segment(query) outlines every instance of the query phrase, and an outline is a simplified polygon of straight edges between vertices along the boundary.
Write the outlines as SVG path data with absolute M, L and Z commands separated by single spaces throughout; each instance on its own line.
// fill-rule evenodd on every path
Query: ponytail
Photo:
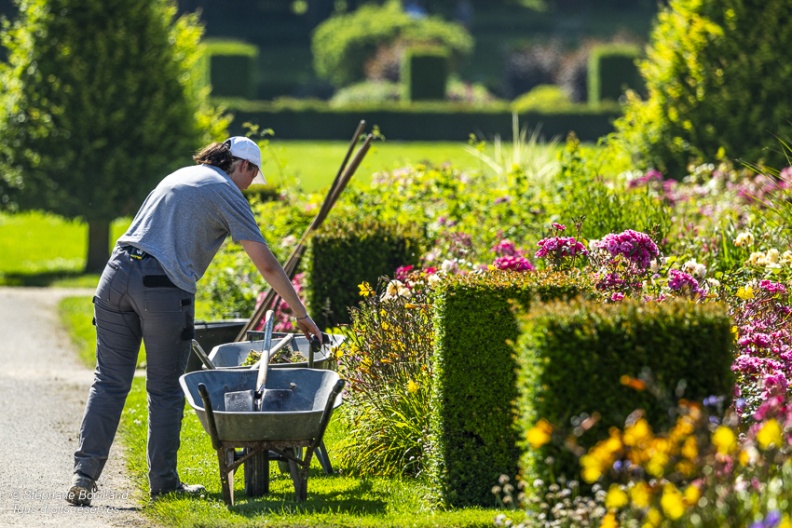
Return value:
M 199 164 L 205 164 L 217 167 L 227 172 L 231 169 L 233 158 L 230 151 L 230 141 L 222 143 L 213 143 L 199 150 L 193 157 L 194 161 Z

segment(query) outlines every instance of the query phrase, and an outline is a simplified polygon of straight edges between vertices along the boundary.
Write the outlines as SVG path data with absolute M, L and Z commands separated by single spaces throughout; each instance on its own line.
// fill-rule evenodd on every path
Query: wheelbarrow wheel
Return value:
M 269 451 L 265 449 L 249 458 L 244 463 L 244 469 L 245 489 L 247 497 L 259 497 L 269 493 Z

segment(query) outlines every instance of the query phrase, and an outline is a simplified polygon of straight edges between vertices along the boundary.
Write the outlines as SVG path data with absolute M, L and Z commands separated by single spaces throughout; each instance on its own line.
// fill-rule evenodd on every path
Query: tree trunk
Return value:
M 109 257 L 110 222 L 102 220 L 91 220 L 88 224 L 88 242 L 87 259 L 85 269 L 85 273 L 101 273 L 105 266 Z

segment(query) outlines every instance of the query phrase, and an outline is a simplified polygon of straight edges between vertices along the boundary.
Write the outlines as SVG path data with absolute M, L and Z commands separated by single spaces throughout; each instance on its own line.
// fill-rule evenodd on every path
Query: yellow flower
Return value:
M 738 457 L 739 463 L 743 466 L 747 466 L 756 463 L 759 459 L 759 454 L 757 449 L 753 446 L 749 446 L 739 452 Z
M 630 499 L 635 506 L 639 508 L 647 508 L 651 503 L 652 491 L 649 485 L 643 481 L 639 481 L 629 489 L 629 495 Z
M 365 281 L 358 285 L 359 291 L 360 296 L 365 298 L 373 294 L 374 292 L 369 283 Z
M 618 509 L 628 504 L 629 500 L 627 493 L 617 484 L 612 484 L 609 488 L 605 500 L 606 507 L 610 509 Z
M 614 513 L 609 511 L 602 520 L 600 527 L 603 528 L 618 528 L 619 524 Z
M 526 438 L 534 449 L 541 447 L 550 441 L 553 427 L 546 419 L 540 419 L 526 434 Z
M 647 523 L 643 526 L 655 527 L 659 526 L 662 521 L 662 516 L 660 512 L 655 508 L 650 508 L 647 512 L 646 517 Z
M 736 437 L 731 428 L 721 425 L 715 431 L 712 436 L 712 442 L 717 449 L 718 453 L 723 455 L 731 453 L 737 446 Z
M 701 494 L 699 487 L 695 485 L 691 484 L 686 487 L 684 493 L 684 498 L 686 503 L 690 506 L 697 504 L 700 498 Z
M 674 520 L 680 519 L 685 511 L 685 505 L 683 496 L 673 484 L 666 484 L 663 490 L 663 494 L 661 498 L 661 506 L 667 518 Z
M 410 380 L 407 385 L 407 389 L 409 393 L 416 393 L 419 389 L 419 384 L 412 380 Z
M 749 300 L 754 298 L 753 289 L 750 285 L 745 287 L 740 287 L 735 295 L 742 300 Z
M 690 436 L 686 438 L 681 450 L 681 454 L 686 458 L 691 461 L 695 460 L 698 454 L 698 447 L 695 436 Z
M 792 528 L 792 519 L 790 519 L 789 515 L 785 514 L 782 518 L 780 524 L 779 522 L 778 528 Z
M 628 446 L 640 446 L 645 444 L 653 438 L 652 430 L 648 423 L 645 419 L 641 418 L 633 424 L 625 429 L 623 439 L 624 444 Z
M 590 484 L 596 482 L 602 475 L 603 469 L 598 459 L 590 455 L 583 455 L 580 459 L 581 467 L 582 465 L 581 474 L 583 480 Z
M 782 431 L 778 422 L 774 419 L 770 419 L 765 422 L 756 434 L 756 438 L 763 450 L 773 447 L 781 447 L 782 443 Z

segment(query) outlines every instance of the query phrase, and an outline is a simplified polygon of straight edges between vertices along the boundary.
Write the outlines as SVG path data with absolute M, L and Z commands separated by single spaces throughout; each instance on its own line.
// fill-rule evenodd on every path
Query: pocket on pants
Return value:
M 145 310 L 151 313 L 162 313 L 181 312 L 183 308 L 181 300 L 181 295 L 178 294 L 178 290 L 173 289 L 169 292 L 161 291 L 145 291 Z

